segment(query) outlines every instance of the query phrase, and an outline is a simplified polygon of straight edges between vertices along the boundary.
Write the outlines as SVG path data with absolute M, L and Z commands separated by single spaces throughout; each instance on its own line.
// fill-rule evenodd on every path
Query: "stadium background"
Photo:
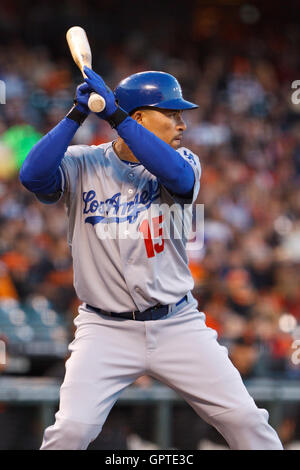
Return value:
M 207 323 L 218 331 L 220 342 L 228 347 L 230 356 L 246 381 L 257 378 L 283 380 L 300 386 L 300 366 L 293 342 L 299 338 L 300 298 L 300 105 L 292 102 L 292 82 L 300 78 L 299 44 L 300 38 L 298 2 L 212 1 L 88 1 L 33 1 L 27 2 L 2 0 L 0 7 L 0 78 L 6 87 L 6 104 L 0 104 L 0 340 L 6 347 L 6 364 L 0 364 L 0 385 L 6 378 L 43 378 L 50 377 L 62 381 L 68 343 L 73 333 L 72 322 L 79 304 L 72 285 L 72 264 L 66 240 L 66 217 L 63 205 L 43 206 L 18 181 L 18 169 L 32 145 L 61 119 L 71 106 L 75 89 L 82 80 L 67 48 L 65 33 L 70 26 L 80 25 L 87 30 L 93 53 L 93 67 L 113 87 L 124 77 L 142 70 L 162 70 L 175 75 L 181 83 L 186 97 L 201 107 L 186 115 L 188 127 L 183 144 L 199 155 L 203 173 L 198 202 L 205 205 L 205 245 L 202 250 L 190 252 L 190 265 L 195 281 L 194 293 L 207 317 Z M 141 448 L 154 446 L 151 406 L 115 407 L 93 448 L 104 449 Z M 37 407 L 3 403 L 0 407 L 0 449 L 33 449 L 39 447 L 41 424 Z M 208 448 L 225 445 L 219 435 L 201 421 L 187 405 L 176 404 L 171 415 L 172 446 L 179 449 Z M 299 406 L 296 400 L 284 408 L 276 428 L 286 447 L 299 448 Z M 99 144 L 116 136 L 108 125 L 91 116 L 77 133 L 72 143 Z M 145 376 L 135 386 L 150 390 L 154 383 Z

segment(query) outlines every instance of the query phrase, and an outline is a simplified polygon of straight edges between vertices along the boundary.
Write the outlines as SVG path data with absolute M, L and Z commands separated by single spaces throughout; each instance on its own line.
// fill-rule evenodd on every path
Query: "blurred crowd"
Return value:
M 197 202 L 204 205 L 204 245 L 196 250 L 194 243 L 189 244 L 190 267 L 195 281 L 194 295 L 205 313 L 208 325 L 217 330 L 220 342 L 227 346 L 231 359 L 245 379 L 255 377 L 300 378 L 300 365 L 292 358 L 294 341 L 300 338 L 300 172 L 300 105 L 292 102 L 292 82 L 300 78 L 300 60 L 298 50 L 300 31 L 293 23 L 284 24 L 281 30 L 251 25 L 260 11 L 253 7 L 252 11 L 239 11 L 235 30 L 228 26 L 219 10 L 207 7 L 205 15 L 196 9 L 190 19 L 189 35 L 175 34 L 175 47 L 164 37 L 152 42 L 152 36 L 139 29 L 129 32 L 118 48 L 113 46 L 94 54 L 94 67 L 112 88 L 124 77 L 141 70 L 163 70 L 175 75 L 181 84 L 186 98 L 199 104 L 199 108 L 183 115 L 188 127 L 182 144 L 198 154 L 202 168 L 201 186 Z M 0 298 L 12 297 L 24 302 L 33 292 L 46 297 L 69 321 L 75 316 L 79 303 L 73 288 L 72 262 L 66 239 L 66 214 L 64 204 L 44 205 L 20 185 L 17 172 L 26 155 L 25 149 L 56 125 L 71 107 L 76 87 L 82 80 L 69 57 L 53 57 L 52 48 L 43 43 L 29 47 L 18 37 L 0 48 L 0 79 L 6 84 L 6 104 L 0 104 Z M 90 116 L 77 133 L 72 144 L 99 144 L 113 139 L 116 135 L 105 122 Z M 171 24 L 176 32 L 176 21 Z

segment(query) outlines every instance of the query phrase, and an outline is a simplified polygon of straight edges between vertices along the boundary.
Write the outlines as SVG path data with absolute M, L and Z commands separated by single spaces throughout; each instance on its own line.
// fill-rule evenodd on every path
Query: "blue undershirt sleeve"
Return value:
M 22 165 L 19 176 L 22 184 L 29 190 L 37 194 L 51 195 L 52 194 L 59 194 L 62 190 L 62 179 L 61 172 L 59 168 L 61 162 L 67 149 L 79 126 L 79 124 L 69 118 L 65 117 L 62 121 L 42 138 L 30 151 Z M 47 198 L 42 202 L 51 202 L 51 198 Z
M 138 123 L 130 117 L 127 117 L 122 123 L 117 126 L 117 131 L 119 135 L 125 142 L 138 160 L 144 165 L 147 170 L 157 177 L 160 182 L 169 190 L 175 194 L 190 196 L 194 187 L 195 179 L 194 172 L 190 164 L 175 150 L 161 139 Z

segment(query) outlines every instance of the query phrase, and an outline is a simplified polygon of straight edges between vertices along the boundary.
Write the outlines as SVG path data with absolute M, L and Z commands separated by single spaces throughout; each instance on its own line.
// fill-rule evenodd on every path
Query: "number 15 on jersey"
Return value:
M 154 257 L 156 254 L 161 253 L 164 249 L 163 227 L 162 226 L 163 218 L 163 214 L 158 216 L 151 219 L 152 227 L 150 225 L 148 219 L 144 219 L 139 228 L 139 231 L 142 233 L 148 258 Z M 159 241 L 154 244 L 153 239 L 159 239 Z

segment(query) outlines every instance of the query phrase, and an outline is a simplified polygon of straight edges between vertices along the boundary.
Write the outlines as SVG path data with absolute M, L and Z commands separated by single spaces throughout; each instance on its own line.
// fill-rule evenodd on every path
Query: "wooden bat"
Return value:
M 69 29 L 66 34 L 66 38 L 73 58 L 75 62 L 81 71 L 85 78 L 85 75 L 83 69 L 84 66 L 91 68 L 92 60 L 92 56 L 90 47 L 88 39 L 86 33 L 84 29 L 78 26 L 74 26 Z M 106 105 L 104 98 L 95 92 L 91 92 L 88 104 L 89 109 L 94 112 L 102 112 Z

